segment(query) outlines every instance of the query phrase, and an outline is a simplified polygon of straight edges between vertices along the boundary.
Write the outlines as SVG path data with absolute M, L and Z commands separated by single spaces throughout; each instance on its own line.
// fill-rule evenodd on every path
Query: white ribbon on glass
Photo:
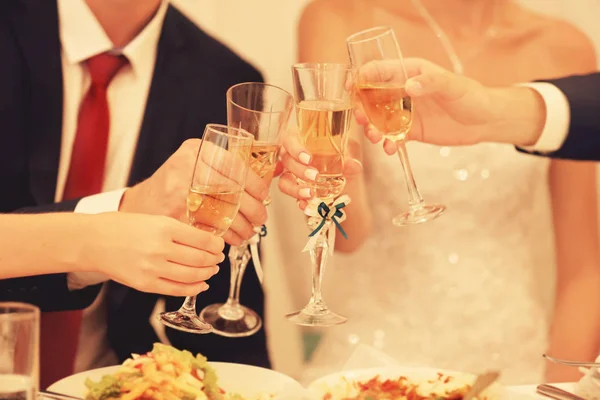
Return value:
M 321 218 L 323 219 L 311 234 L 307 243 L 303 250 L 303 252 L 309 251 L 314 249 L 318 240 L 320 233 L 320 231 L 323 227 L 326 220 L 332 221 L 329 227 L 328 243 L 330 254 L 333 254 L 335 241 L 336 228 L 339 228 L 344 236 L 346 236 L 345 232 L 341 229 L 341 223 L 345 221 L 346 217 L 346 212 L 342 209 L 351 202 L 351 198 L 347 195 L 343 195 L 336 199 L 331 206 L 326 206 L 329 210 L 325 216 L 320 213 L 319 209 L 324 203 L 322 200 L 314 198 L 309 201 L 307 206 L 304 211 L 305 215 L 314 218 Z

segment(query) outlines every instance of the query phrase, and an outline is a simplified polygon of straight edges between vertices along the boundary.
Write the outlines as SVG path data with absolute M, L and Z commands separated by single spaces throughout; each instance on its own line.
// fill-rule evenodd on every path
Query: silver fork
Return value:
M 81 398 L 49 391 L 44 391 L 40 390 L 37 394 L 37 399 L 40 400 L 44 399 L 63 400 L 83 400 Z
M 576 395 L 553 386 L 546 384 L 541 385 L 537 386 L 537 393 L 556 400 L 585 400 L 585 399 Z
M 557 358 L 544 354 L 543 357 L 554 363 L 575 367 L 586 367 L 593 368 L 600 367 L 600 363 L 596 362 L 584 362 L 568 360 L 561 359 Z

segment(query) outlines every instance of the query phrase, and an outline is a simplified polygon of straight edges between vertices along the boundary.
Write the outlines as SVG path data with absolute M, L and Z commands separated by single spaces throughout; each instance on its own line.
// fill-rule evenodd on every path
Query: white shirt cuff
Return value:
M 67 274 L 67 286 L 70 291 L 79 290 L 84 288 L 88 286 L 91 286 L 108 281 L 110 278 L 106 275 L 101 273 L 95 272 L 71 272 Z
M 534 90 L 543 98 L 546 108 L 546 118 L 544 128 L 540 137 L 534 146 L 527 147 L 523 147 L 523 150 L 544 153 L 555 151 L 561 148 L 569 132 L 570 118 L 570 108 L 568 100 L 562 91 L 552 84 L 543 82 L 520 84 L 519 86 L 528 87 Z
M 75 213 L 96 214 L 106 212 L 114 212 L 118 211 L 122 197 L 126 189 L 122 189 L 113 191 L 102 193 L 82 198 L 75 207 Z M 67 274 L 67 282 L 69 290 L 77 290 L 104 282 L 110 279 L 107 275 L 95 272 L 72 272 Z
M 121 200 L 126 189 L 120 189 L 114 191 L 102 193 L 82 198 L 78 203 L 74 211 L 77 213 L 92 214 L 97 214 L 105 212 L 115 212 L 119 210 Z

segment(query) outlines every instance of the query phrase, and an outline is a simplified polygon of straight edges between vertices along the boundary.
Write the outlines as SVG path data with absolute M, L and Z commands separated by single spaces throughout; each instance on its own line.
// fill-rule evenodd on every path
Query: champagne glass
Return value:
M 407 77 L 400 48 L 393 30 L 388 27 L 376 27 L 352 35 L 346 40 L 351 62 L 354 68 L 354 81 L 355 89 L 363 109 L 371 124 L 383 133 L 384 137 L 396 143 L 400 160 L 402 165 L 409 195 L 409 210 L 393 218 L 394 225 L 403 226 L 421 223 L 434 219 L 442 214 L 446 210 L 444 205 L 429 205 L 425 203 L 417 187 L 409 161 L 405 145 L 405 141 L 412 124 L 413 102 L 407 95 L 404 88 Z
M 187 197 L 187 217 L 190 224 L 195 227 L 212 233 L 217 236 L 222 236 L 230 227 L 240 207 L 240 201 L 243 193 L 248 170 L 248 163 L 253 142 L 253 136 L 243 130 L 222 125 L 208 124 L 205 129 L 201 144 L 198 152 L 193 175 Z M 187 297 L 179 310 L 162 313 L 158 319 L 165 325 L 175 329 L 191 333 L 202 334 L 212 332 L 212 326 L 196 315 L 196 296 Z
M 331 208 L 335 200 L 343 191 L 345 184 L 343 173 L 344 156 L 352 120 L 352 94 L 346 84 L 351 78 L 351 66 L 340 64 L 295 64 L 292 69 L 300 140 L 312 156 L 312 164 L 318 171 L 316 182 L 303 182 L 310 187 L 316 199 Z M 299 325 L 310 326 L 330 326 L 346 322 L 347 318 L 330 311 L 323 300 L 321 290 L 322 277 L 330 250 L 328 239 L 332 220 L 319 217 L 308 217 L 308 225 L 314 231 L 322 222 L 314 247 L 310 249 L 312 264 L 312 294 L 308 304 L 300 311 L 287 315 L 288 320 Z
M 250 82 L 236 85 L 230 88 L 227 93 L 228 125 L 246 130 L 254 137 L 250 160 L 250 169 L 269 183 L 272 181 L 284 132 L 286 128 L 293 105 L 293 98 L 289 93 L 279 87 L 263 83 Z M 259 315 L 253 310 L 240 304 L 240 292 L 243 276 L 251 257 L 258 271 L 262 271 L 258 254 L 258 244 L 261 236 L 257 233 L 255 237 L 239 246 L 231 246 L 229 253 L 231 272 L 230 295 L 224 304 L 212 304 L 202 310 L 200 317 L 213 326 L 213 332 L 226 337 L 246 337 L 255 333 L 262 327 L 262 321 Z M 270 204 L 270 199 L 266 199 L 264 205 Z

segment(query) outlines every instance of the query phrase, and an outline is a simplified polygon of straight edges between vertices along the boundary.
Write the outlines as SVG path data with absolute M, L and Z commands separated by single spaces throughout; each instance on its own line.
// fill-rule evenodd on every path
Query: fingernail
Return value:
M 420 81 L 412 80 L 408 80 L 405 86 L 405 88 L 409 95 L 419 95 L 423 93 L 423 86 Z
M 213 275 L 215 275 L 219 272 L 220 268 L 221 267 L 217 266 L 215 267 L 215 271 Z
M 203 288 L 202 286 L 201 291 L 205 291 L 209 289 L 210 286 L 206 283 L 204 281 Z
M 318 171 L 314 169 L 307 169 L 304 174 L 306 178 L 312 181 L 315 181 L 318 173 Z
M 310 198 L 311 196 L 311 192 L 310 188 L 303 188 L 299 190 L 299 195 L 304 198 Z
M 299 154 L 299 160 L 306 165 L 309 165 L 311 160 L 311 156 L 307 153 L 303 152 Z
M 365 169 L 364 168 L 363 164 L 360 160 L 356 159 L 353 159 L 354 162 L 360 167 L 361 171 Z

